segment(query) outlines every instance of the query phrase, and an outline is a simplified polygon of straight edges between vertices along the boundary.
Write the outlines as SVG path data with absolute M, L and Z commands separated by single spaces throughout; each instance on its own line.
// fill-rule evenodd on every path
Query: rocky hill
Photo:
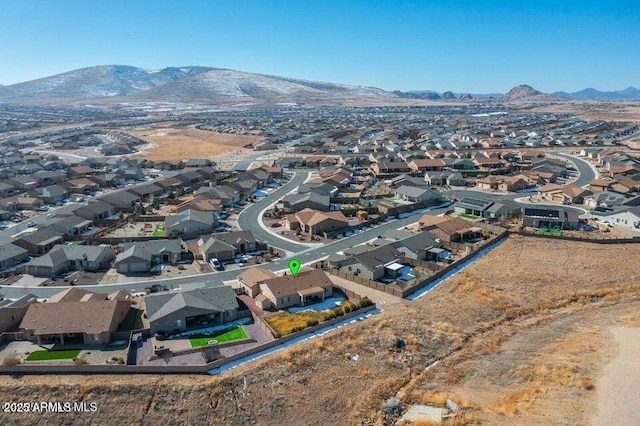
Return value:
M 509 102 L 553 102 L 564 101 L 566 99 L 551 95 L 545 94 L 527 85 L 520 85 L 513 88 L 503 96 L 502 101 Z

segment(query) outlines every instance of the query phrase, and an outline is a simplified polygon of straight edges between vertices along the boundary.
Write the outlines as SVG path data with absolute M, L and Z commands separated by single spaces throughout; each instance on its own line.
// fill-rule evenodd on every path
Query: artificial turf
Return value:
M 30 361 L 55 360 L 70 359 L 76 358 L 79 354 L 81 350 L 79 349 L 73 349 L 69 350 L 39 350 L 32 352 L 27 356 L 26 360 Z
M 245 331 L 242 327 L 237 327 L 233 329 L 224 333 L 207 335 L 202 337 L 195 337 L 189 339 L 192 347 L 196 347 L 203 346 L 214 343 L 221 343 L 236 340 L 244 339 L 248 337 Z

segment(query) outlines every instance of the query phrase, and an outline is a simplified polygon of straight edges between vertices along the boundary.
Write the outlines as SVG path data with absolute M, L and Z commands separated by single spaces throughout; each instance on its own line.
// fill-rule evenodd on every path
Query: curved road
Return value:
M 298 171 L 291 180 L 268 196 L 248 207 L 242 212 L 238 219 L 240 229 L 251 229 L 257 239 L 265 241 L 271 245 L 293 252 L 298 259 L 304 264 L 321 259 L 329 255 L 366 242 L 389 230 L 401 228 L 416 222 L 420 215 L 415 215 L 405 218 L 382 223 L 376 227 L 344 239 L 337 240 L 327 244 L 318 244 L 318 247 L 311 247 L 285 240 L 259 227 L 253 226 L 258 222 L 261 211 L 270 204 L 294 189 L 308 177 L 309 171 Z M 151 284 L 159 284 L 187 289 L 191 289 L 208 285 L 218 285 L 223 281 L 234 280 L 245 268 L 236 270 L 216 272 L 192 276 L 140 282 L 109 284 L 84 287 L 90 290 L 108 293 L 119 290 L 125 290 L 138 292 L 142 291 Z M 9 298 L 17 298 L 29 292 L 43 299 L 69 287 L 22 287 L 0 286 L 0 292 Z M 287 257 L 270 263 L 259 266 L 273 271 L 285 270 L 287 266 Z M 584 169 L 586 175 L 583 181 L 591 181 L 595 174 L 589 165 L 581 164 L 585 161 L 577 158 L 576 164 L 581 174 Z M 479 191 L 462 190 L 447 192 L 455 196 L 477 196 Z M 499 200 L 520 198 L 522 194 L 482 194 L 491 195 Z M 436 208 L 427 213 L 434 215 L 444 214 L 450 208 Z M 536 206 L 543 206 L 542 202 Z M 567 205 L 563 208 L 572 208 Z M 570 158 L 575 161 L 575 156 Z

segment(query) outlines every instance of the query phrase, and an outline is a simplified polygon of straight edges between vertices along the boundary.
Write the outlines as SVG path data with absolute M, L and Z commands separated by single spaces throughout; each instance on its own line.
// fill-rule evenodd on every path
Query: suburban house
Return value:
M 428 185 L 437 186 L 466 186 L 467 183 L 460 172 L 452 172 L 444 171 L 442 172 L 426 172 L 424 176 L 425 181 Z
M 594 179 L 590 182 L 589 187 L 592 192 L 601 192 L 609 190 L 616 182 L 615 180 Z
M 14 329 L 22 320 L 27 310 L 29 305 L 37 300 L 36 296 L 29 294 L 23 296 L 16 300 L 5 299 L 4 296 L 0 294 L 0 333 Z
M 424 231 L 408 237 L 404 238 L 390 244 L 403 255 L 405 258 L 430 261 L 441 261 L 445 259 L 450 255 L 449 251 L 443 248 L 441 244 L 434 235 L 427 231 Z
M 482 237 L 482 229 L 478 227 L 474 227 L 471 223 L 461 218 L 457 217 L 452 218 L 444 216 L 433 216 L 425 213 L 419 220 L 419 228 L 422 230 L 428 230 L 443 242 L 462 242 Z
M 57 231 L 61 232 L 63 235 L 71 237 L 81 235 L 88 231 L 93 225 L 92 220 L 85 219 L 75 215 L 62 218 L 54 218 L 49 226 Z
M 103 220 L 108 218 L 114 214 L 114 207 L 110 204 L 104 201 L 100 200 L 90 200 L 87 204 L 82 206 L 74 211 L 74 214 L 88 220 Z
M 200 188 L 193 194 L 196 196 L 202 195 L 208 198 L 219 199 L 223 207 L 229 207 L 236 203 L 240 201 L 240 195 L 241 195 L 239 191 L 226 185 L 221 186 L 205 187 Z
M 107 295 L 95 293 L 76 287 L 72 287 L 49 298 L 46 302 L 30 304 L 19 328 L 23 331 L 25 339 L 35 342 L 39 345 L 49 342 L 58 342 L 62 345 L 69 344 L 78 344 L 95 345 L 108 344 L 111 340 L 120 323 L 124 320 L 130 309 L 130 295 L 122 291 L 115 292 Z
M 115 256 L 114 250 L 110 247 L 102 245 L 101 246 L 77 245 L 56 245 L 46 254 L 32 259 L 25 265 L 27 273 L 34 276 L 49 277 L 55 276 L 61 273 L 69 270 L 86 271 L 94 272 L 100 270 L 108 270 Z
M 30 255 L 26 249 L 11 243 L 6 243 L 1 245 L 0 246 L 0 272 L 13 267 L 28 260 Z
M 258 242 L 250 231 L 236 231 L 232 232 L 222 233 L 210 235 L 201 236 L 198 241 L 198 254 L 203 260 L 208 261 L 213 258 L 217 258 L 220 261 L 228 261 L 233 259 L 237 253 L 244 253 L 256 251 Z
M 521 210 L 520 206 L 517 202 L 506 200 L 499 202 L 494 202 L 489 200 L 478 198 L 465 197 L 454 204 L 454 211 L 460 215 L 468 215 L 475 216 L 487 219 L 502 219 L 519 215 Z
M 285 196 L 282 201 L 284 211 L 288 213 L 297 212 L 306 209 L 310 209 L 320 211 L 330 211 L 330 195 L 321 195 L 314 192 L 308 192 L 301 194 L 290 194 Z
M 330 265 L 344 272 L 372 280 L 378 280 L 388 275 L 393 275 L 394 271 L 387 271 L 387 267 L 397 264 L 404 254 L 392 246 L 387 244 L 370 250 L 366 250 L 350 256 L 333 256 L 328 259 Z
M 188 291 L 152 294 L 145 297 L 146 313 L 150 326 L 151 334 L 162 332 L 169 334 L 216 325 L 224 324 L 237 319 L 239 306 L 233 289 L 228 286 L 222 285 L 215 287 L 203 287 Z
M 534 181 L 533 183 L 530 179 L 523 175 L 510 176 L 494 175 L 490 175 L 485 177 L 476 179 L 477 188 L 484 190 L 489 190 L 503 192 L 514 192 L 530 188 L 536 185 Z
M 411 159 L 407 164 L 410 169 L 414 172 L 419 172 L 423 173 L 429 171 L 441 171 L 444 169 L 445 163 L 442 159 L 436 158 L 437 159 L 423 158 Z
M 559 229 L 568 230 L 577 229 L 579 222 L 578 214 L 576 210 L 570 209 L 546 207 L 525 207 L 522 209 L 523 213 L 523 226 L 544 229 Z
M 609 209 L 603 208 L 596 208 L 591 213 L 593 217 L 601 221 L 605 220 L 614 225 L 630 228 L 636 230 L 640 230 L 640 206 L 620 206 Z
M 202 195 L 200 195 L 195 197 L 176 206 L 176 212 L 182 212 L 189 209 L 194 210 L 219 214 L 221 214 L 223 209 L 222 204 L 220 199 L 208 198 Z
M 12 243 L 27 250 L 29 254 L 34 256 L 41 255 L 46 253 L 57 244 L 63 243 L 63 234 L 57 230 L 47 227 L 48 228 L 43 228 L 31 233 L 22 235 Z
M 397 197 L 402 200 L 414 203 L 422 203 L 426 202 L 431 201 L 435 204 L 442 200 L 441 194 L 431 189 L 412 186 L 403 185 L 398 188 L 395 191 Z
M 165 229 L 168 236 L 189 235 L 211 232 L 216 228 L 218 224 L 217 218 L 214 214 L 210 212 L 189 209 L 166 217 L 165 220 Z
M 560 202 L 564 204 L 583 204 L 586 197 L 593 195 L 594 193 L 590 190 L 573 185 L 560 186 L 552 184 L 549 184 L 539 188 L 538 193 L 542 198 L 553 201 Z
M 179 239 L 161 239 L 154 240 L 126 243 L 121 246 L 122 251 L 116 256 L 115 263 L 115 267 L 119 273 L 133 273 L 148 272 L 154 264 L 170 264 L 174 265 L 182 260 L 183 248 Z
M 261 309 L 282 309 L 294 306 L 302 306 L 324 300 L 333 295 L 333 283 L 324 271 L 317 269 L 302 270 L 295 276 L 286 274 L 282 276 L 266 279 L 259 285 L 260 293 L 256 298 L 256 302 Z
M 108 193 L 100 198 L 101 200 L 108 203 L 113 206 L 115 212 L 130 213 L 135 210 L 135 206 L 142 201 L 140 197 L 131 193 L 127 191 L 120 191 L 118 192 L 114 192 Z
M 316 235 L 325 232 L 339 231 L 347 228 L 349 221 L 340 211 L 320 212 L 310 209 L 305 209 L 297 213 L 286 215 L 282 222 L 284 226 L 291 230 L 295 230 L 300 229 L 302 232 Z
M 260 292 L 260 284 L 264 284 L 265 280 L 278 277 L 275 273 L 267 269 L 257 267 L 245 269 L 238 277 L 238 281 L 242 292 L 253 298 L 257 297 Z

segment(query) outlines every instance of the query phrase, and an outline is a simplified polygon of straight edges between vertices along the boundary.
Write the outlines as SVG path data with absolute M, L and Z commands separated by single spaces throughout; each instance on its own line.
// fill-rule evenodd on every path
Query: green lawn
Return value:
M 192 347 L 198 347 L 203 346 L 214 343 L 221 343 L 236 340 L 244 339 L 248 337 L 244 329 L 240 326 L 224 333 L 218 334 L 213 334 L 202 337 L 189 338 Z
M 79 354 L 81 350 L 79 349 L 74 349 L 70 350 L 38 350 L 31 353 L 27 356 L 26 360 L 30 361 L 55 360 L 70 359 L 76 358 Z
M 550 236 L 554 236 L 558 237 L 562 236 L 562 230 L 558 229 L 546 230 L 548 229 L 538 229 L 538 234 L 541 235 Z
M 474 219 L 472 220 L 478 219 L 481 217 L 471 214 L 460 214 L 459 216 L 469 219 Z
M 166 237 L 166 231 L 162 230 L 155 230 L 157 231 L 153 231 L 152 234 L 153 237 Z

